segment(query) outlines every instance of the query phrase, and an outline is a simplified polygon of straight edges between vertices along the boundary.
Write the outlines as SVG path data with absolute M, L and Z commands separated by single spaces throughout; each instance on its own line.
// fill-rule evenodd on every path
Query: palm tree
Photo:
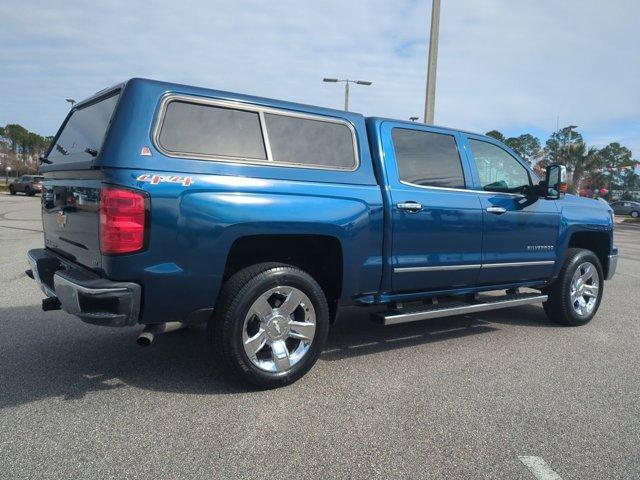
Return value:
M 584 142 L 579 142 L 565 147 L 565 155 L 564 155 L 569 176 L 572 180 L 570 185 L 572 193 L 578 194 L 585 173 L 589 173 L 594 171 L 600 166 L 601 162 L 599 151 L 596 147 L 587 147 Z

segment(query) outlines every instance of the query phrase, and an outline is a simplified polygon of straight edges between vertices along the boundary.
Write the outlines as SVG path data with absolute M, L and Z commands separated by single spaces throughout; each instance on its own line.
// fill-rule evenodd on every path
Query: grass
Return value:
M 640 224 L 640 218 L 627 218 L 623 220 L 623 223 Z

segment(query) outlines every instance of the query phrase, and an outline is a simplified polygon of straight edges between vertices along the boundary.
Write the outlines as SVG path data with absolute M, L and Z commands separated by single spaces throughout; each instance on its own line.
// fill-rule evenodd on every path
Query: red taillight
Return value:
M 136 252 L 144 248 L 147 211 L 147 198 L 145 193 L 113 187 L 102 187 L 100 193 L 100 249 L 103 254 L 119 254 Z

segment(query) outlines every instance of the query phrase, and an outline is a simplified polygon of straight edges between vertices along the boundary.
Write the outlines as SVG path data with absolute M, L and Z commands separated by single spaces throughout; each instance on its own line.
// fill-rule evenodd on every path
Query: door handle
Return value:
M 506 212 L 506 208 L 493 206 L 491 206 L 487 208 L 486 209 L 487 212 L 499 215 L 504 213 Z
M 416 213 L 422 210 L 422 205 L 416 202 L 412 201 L 406 201 L 408 202 L 403 202 L 396 205 L 399 210 L 404 210 L 409 212 Z

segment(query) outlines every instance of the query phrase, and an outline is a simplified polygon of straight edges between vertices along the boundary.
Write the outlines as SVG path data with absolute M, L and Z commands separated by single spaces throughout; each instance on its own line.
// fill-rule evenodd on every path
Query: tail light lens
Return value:
M 148 196 L 143 192 L 114 187 L 102 187 L 100 193 L 100 249 L 103 254 L 120 254 L 137 252 L 143 249 L 145 245 L 148 211 Z

